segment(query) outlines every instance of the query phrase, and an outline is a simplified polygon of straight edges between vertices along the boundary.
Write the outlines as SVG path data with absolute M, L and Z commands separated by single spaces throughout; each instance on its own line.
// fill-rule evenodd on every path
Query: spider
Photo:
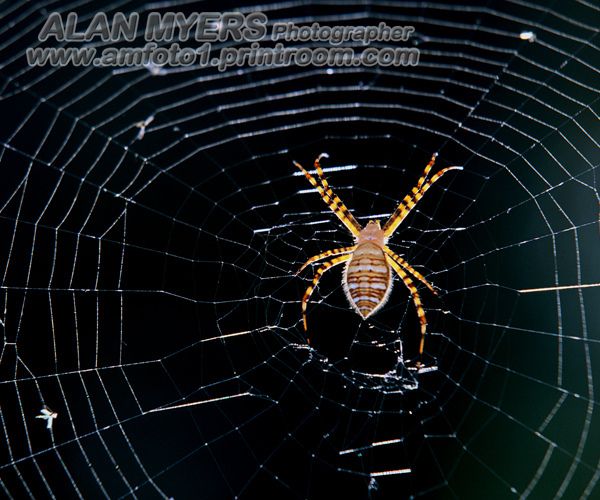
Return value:
M 431 186 L 447 172 L 453 170 L 462 170 L 462 167 L 454 166 L 444 168 L 427 180 L 429 174 L 436 160 L 437 153 L 432 156 L 417 184 L 404 198 L 382 228 L 379 220 L 370 220 L 365 227 L 361 226 L 338 196 L 333 192 L 324 176 L 320 163 L 321 158 L 328 158 L 327 153 L 321 153 L 313 163 L 318 175 L 317 180 L 298 162 L 293 162 L 303 173 L 310 183 L 319 193 L 324 201 L 352 234 L 355 240 L 354 245 L 325 251 L 308 259 L 296 274 L 300 273 L 309 265 L 328 257 L 334 256 L 318 268 L 302 299 L 302 314 L 305 332 L 308 331 L 307 322 L 307 305 L 313 291 L 324 273 L 335 266 L 347 262 L 343 278 L 343 289 L 350 304 L 364 320 L 383 307 L 389 297 L 392 287 L 392 270 L 396 272 L 410 292 L 420 323 L 421 337 L 419 347 L 419 357 L 423 354 L 427 322 L 421 299 L 413 280 L 418 280 L 437 296 L 436 290 L 426 279 L 404 259 L 392 251 L 386 243 Z

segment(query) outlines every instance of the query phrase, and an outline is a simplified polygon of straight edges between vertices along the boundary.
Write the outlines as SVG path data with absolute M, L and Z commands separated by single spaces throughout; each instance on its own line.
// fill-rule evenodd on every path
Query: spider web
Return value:
M 591 2 L 483 2 L 477 3 L 361 2 L 285 2 L 266 4 L 111 1 L 102 7 L 106 12 L 227 11 L 264 11 L 272 21 L 337 25 L 415 25 L 411 43 L 422 51 L 419 66 L 394 68 L 237 68 L 224 72 L 193 68 L 137 69 L 27 67 L 24 55 L 50 11 L 76 11 L 84 22 L 99 9 L 98 2 L 4 3 L 1 36 L 2 147 L 0 159 L 0 374 L 2 450 L 0 486 L 7 497 L 263 498 L 267 492 L 281 498 L 365 497 L 584 498 L 598 496 L 600 472 L 600 360 L 598 234 L 598 6 Z M 420 286 L 429 324 L 424 361 L 427 368 L 419 373 L 406 368 L 418 348 L 419 325 L 409 293 L 397 280 L 388 304 L 370 320 L 361 322 L 343 297 L 340 267 L 325 274 L 309 305 L 310 347 L 301 326 L 300 301 L 311 274 L 293 275 L 310 255 L 352 243 L 352 238 L 291 163 L 293 158 L 308 167 L 323 150 L 331 156 L 323 163 L 330 183 L 361 223 L 388 217 L 417 180 L 433 151 L 439 153 L 436 167 L 463 165 L 434 185 L 389 243 L 440 290 L 437 298 Z M 50 429 L 37 417 L 44 406 L 57 414 Z M 142 139 L 135 124 L 152 118 Z

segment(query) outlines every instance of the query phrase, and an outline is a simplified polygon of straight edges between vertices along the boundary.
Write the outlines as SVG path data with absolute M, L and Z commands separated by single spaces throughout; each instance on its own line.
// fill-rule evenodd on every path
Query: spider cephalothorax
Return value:
M 302 311 L 305 332 L 307 328 L 306 312 L 309 299 L 321 276 L 329 269 L 343 262 L 347 262 L 343 280 L 343 288 L 352 307 L 364 318 L 369 317 L 383 306 L 389 297 L 392 287 L 392 270 L 396 272 L 409 290 L 416 308 L 421 327 L 421 339 L 419 349 L 419 355 L 423 353 L 427 322 L 421 299 L 413 280 L 418 280 L 436 295 L 434 288 L 421 274 L 387 246 L 387 241 L 427 191 L 442 175 L 451 170 L 462 170 L 462 167 L 446 167 L 427 180 L 428 175 L 434 165 L 437 154 L 433 155 L 417 184 L 404 198 L 382 229 L 378 220 L 371 220 L 363 229 L 338 196 L 334 194 L 324 176 L 320 163 L 321 158 L 328 156 L 324 152 L 313 162 L 318 176 L 317 180 L 299 163 L 293 162 L 304 174 L 311 184 L 320 194 L 322 198 L 354 236 L 355 245 L 329 250 L 312 257 L 300 268 L 299 273 L 312 263 L 330 256 L 334 256 L 318 268 L 311 284 L 307 289 L 302 300 Z

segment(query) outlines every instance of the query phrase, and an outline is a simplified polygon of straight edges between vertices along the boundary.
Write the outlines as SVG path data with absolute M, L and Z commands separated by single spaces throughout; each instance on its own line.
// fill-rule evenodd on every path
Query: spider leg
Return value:
M 387 230 L 399 217 L 403 220 L 410 210 L 407 207 L 412 198 L 418 194 L 422 187 L 430 171 L 434 164 L 437 157 L 437 153 L 435 153 L 426 166 L 423 173 L 419 179 L 416 186 L 407 194 L 384 226 L 384 230 Z M 399 225 L 401 221 L 397 223 Z
M 419 356 L 423 354 L 425 338 L 427 327 L 427 322 L 425 312 L 418 292 L 411 278 L 406 273 L 400 265 L 388 255 L 386 255 L 387 261 L 397 273 L 411 293 L 412 299 L 416 308 L 418 317 L 420 322 L 421 338 L 419 346 Z
M 335 255 L 352 252 L 356 249 L 356 245 L 345 247 L 329 250 L 324 252 L 313 256 L 308 259 L 296 273 L 296 275 L 300 274 L 306 267 L 314 262 L 318 261 L 322 259 L 330 256 Z
M 439 171 L 426 182 L 424 182 L 433 164 L 431 160 L 423 174 L 414 188 L 404 198 L 395 211 L 383 227 L 384 231 L 386 237 L 390 237 L 407 216 L 433 184 L 443 176 L 447 172 L 453 170 L 462 170 L 462 167 L 457 166 L 447 167 Z
M 426 166 L 423 173 L 416 186 L 417 190 L 420 190 L 424 183 L 435 162 L 438 155 L 437 153 L 434 153 L 431 158 L 429 162 Z
M 350 231 L 355 237 L 360 233 L 361 227 L 345 205 L 338 196 L 334 193 L 325 179 L 324 180 L 323 172 L 320 166 L 320 158 L 327 155 L 321 154 L 315 161 L 315 165 L 321 184 L 301 165 L 294 160 L 294 165 L 300 169 L 311 184 L 319 193 L 324 201 Z
M 326 271 L 335 266 L 352 258 L 350 254 L 345 254 L 334 258 L 322 264 L 317 270 L 311 283 L 306 290 L 302 300 L 302 313 L 304 326 L 304 330 L 307 331 L 307 305 L 309 300 L 321 277 Z
M 384 248 L 385 253 L 388 255 L 398 264 L 411 274 L 429 289 L 433 294 L 437 295 L 437 291 L 433 287 L 425 278 L 422 274 L 412 267 L 409 263 L 386 246 Z
M 325 177 L 324 172 L 320 164 L 321 158 L 327 158 L 330 156 L 326 153 L 321 153 L 314 161 L 314 167 L 316 171 L 324 189 L 328 192 L 332 192 L 329 183 Z

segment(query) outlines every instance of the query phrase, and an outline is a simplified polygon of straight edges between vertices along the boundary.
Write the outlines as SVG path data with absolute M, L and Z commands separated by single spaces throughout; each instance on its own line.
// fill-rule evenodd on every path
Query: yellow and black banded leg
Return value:
M 420 324 L 421 336 L 419 347 L 419 356 L 422 356 L 424 349 L 424 345 L 427 326 L 427 322 L 425 312 L 418 292 L 411 278 L 406 273 L 400 265 L 390 257 L 386 256 L 389 263 L 402 280 L 411 293 L 412 299 L 416 309 Z
M 311 284 L 310 284 L 306 290 L 302 300 L 302 314 L 305 333 L 307 330 L 307 307 L 309 299 L 323 274 L 328 270 L 337 265 L 350 259 L 352 255 L 346 254 L 334 258 L 322 264 L 316 271 Z M 310 344 L 310 338 L 308 340 Z
M 390 236 L 395 229 L 409 212 L 408 206 L 413 197 L 418 194 L 437 158 L 437 153 L 435 153 L 430 160 L 423 172 L 416 185 L 403 199 L 384 226 L 384 231 L 390 231 Z M 394 230 L 389 228 L 394 224 Z M 400 221 L 395 224 L 399 217 Z
M 352 252 L 356 249 L 356 245 L 345 247 L 329 250 L 314 256 L 308 259 L 296 273 L 299 274 L 309 265 L 324 258 L 335 255 Z
M 423 173 L 416 186 L 419 191 L 422 187 L 428 175 L 435 163 L 436 159 L 438 155 L 437 153 L 434 153 L 431 158 L 429 162 L 426 166 Z
M 422 274 L 415 269 L 404 259 L 395 253 L 390 249 L 388 247 L 384 247 L 384 252 L 388 255 L 396 262 L 428 288 L 433 294 L 437 295 L 437 291 L 433 287 L 425 278 Z
M 322 175 L 322 170 L 319 163 L 320 159 L 324 155 L 320 155 L 314 163 L 319 166 L 317 170 L 321 184 L 301 165 L 295 161 L 293 162 L 296 167 L 300 169 L 311 184 L 319 193 L 324 201 L 350 231 L 355 237 L 360 233 L 361 227 L 345 205 L 337 195 L 335 195 Z
M 429 188 L 447 172 L 453 170 L 462 170 L 462 167 L 454 166 L 452 167 L 446 167 L 435 174 L 431 179 L 426 182 L 424 182 L 425 177 L 421 177 L 417 185 L 405 197 L 396 210 L 384 226 L 384 233 L 386 237 L 390 237 L 404 220 L 410 212 L 422 198 Z M 417 187 L 421 185 L 420 189 Z
M 319 178 L 325 190 L 330 190 L 330 187 L 327 180 L 324 175 L 324 172 L 320 164 L 321 157 L 322 158 L 329 158 L 329 155 L 326 153 L 321 153 L 314 161 L 314 167 L 317 172 Z

